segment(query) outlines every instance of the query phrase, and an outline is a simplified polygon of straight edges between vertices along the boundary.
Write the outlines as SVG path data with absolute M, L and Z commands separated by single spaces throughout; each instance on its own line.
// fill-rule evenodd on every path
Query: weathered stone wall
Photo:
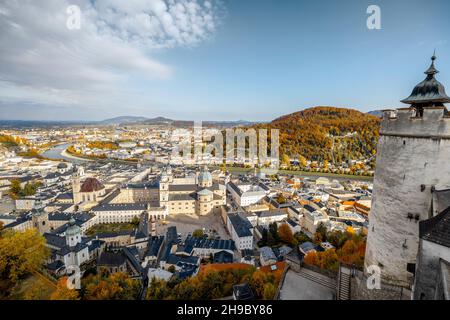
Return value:
M 433 195 L 432 188 L 437 185 L 450 185 L 450 170 L 446 170 L 450 156 L 450 118 L 444 117 L 444 109 L 440 108 L 425 109 L 422 118 L 416 118 L 411 110 L 398 110 L 397 117 L 393 117 L 393 112 L 385 112 L 378 148 L 376 171 L 374 181 L 373 205 L 369 217 L 369 231 L 365 262 L 366 268 L 371 265 L 381 266 L 381 278 L 388 283 L 403 286 L 411 286 L 412 276 L 407 270 L 407 263 L 416 263 L 419 241 L 419 221 L 428 219 L 435 214 L 431 209 Z
M 357 272 L 351 279 L 351 300 L 411 300 L 411 291 L 402 287 L 390 285 L 385 283 L 381 283 L 380 289 L 368 289 L 367 284 L 367 277 L 361 272 Z
M 414 299 L 420 300 L 418 299 L 433 300 L 435 297 L 435 292 L 439 278 L 440 258 L 450 262 L 450 250 L 446 247 L 427 241 L 421 239 L 420 244 L 421 249 L 419 257 L 420 263 L 416 272 L 414 296 Z

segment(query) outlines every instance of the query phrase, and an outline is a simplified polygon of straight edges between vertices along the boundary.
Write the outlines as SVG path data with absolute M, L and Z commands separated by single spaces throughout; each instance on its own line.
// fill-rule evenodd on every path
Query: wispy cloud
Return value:
M 184 46 L 195 46 L 213 36 L 219 22 L 220 5 L 216 2 L 193 0 L 56 0 L 22 1 L 4 0 L 0 4 L 0 102 L 30 102 L 40 104 L 75 105 L 114 105 L 119 91 L 126 92 L 126 85 L 134 76 L 165 80 L 173 76 L 174 68 L 155 59 L 153 54 L 158 50 Z M 67 15 L 67 6 L 77 4 L 81 9 L 81 30 L 70 30 L 66 27 Z

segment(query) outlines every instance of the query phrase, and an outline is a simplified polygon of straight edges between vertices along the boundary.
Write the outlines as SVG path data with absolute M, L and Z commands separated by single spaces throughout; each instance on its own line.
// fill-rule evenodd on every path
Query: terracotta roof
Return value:
M 89 192 L 98 191 L 104 189 L 104 186 L 95 178 L 87 178 L 84 182 L 81 187 L 81 192 Z
M 450 207 L 438 215 L 432 218 L 425 221 L 420 222 L 420 238 L 443 246 L 450 247 Z

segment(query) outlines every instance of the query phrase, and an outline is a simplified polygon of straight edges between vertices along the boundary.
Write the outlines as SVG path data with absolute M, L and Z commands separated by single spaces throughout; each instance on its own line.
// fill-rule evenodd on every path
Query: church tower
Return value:
M 72 185 L 73 201 L 75 205 L 76 205 L 82 202 L 81 195 L 81 178 L 84 174 L 84 168 L 80 166 L 76 168 L 74 173 L 72 177 Z
M 37 229 L 41 235 L 50 231 L 50 227 L 48 213 L 45 211 L 41 202 L 37 200 L 35 203 L 31 216 L 33 227 Z
M 169 196 L 169 186 L 170 184 L 173 180 L 172 171 L 170 165 L 169 166 L 165 168 L 161 174 L 160 182 L 159 186 L 159 190 L 160 206 L 165 206 L 168 204 Z
M 157 236 L 156 221 L 155 217 L 152 214 L 150 221 L 150 235 L 153 237 Z
M 433 206 L 433 198 L 439 185 L 450 185 L 450 172 L 448 168 L 450 156 L 450 116 L 444 104 L 450 102 L 450 98 L 446 95 L 444 86 L 434 78 L 438 72 L 435 67 L 436 56 L 433 54 L 431 66 L 425 73 L 427 78 L 417 85 L 410 96 L 401 102 L 411 105 L 407 108 L 384 111 L 378 147 L 372 204 L 369 220 L 369 227 L 365 263 L 365 269 L 373 265 L 380 268 L 382 281 L 391 284 L 409 287 L 413 279 L 419 243 L 419 222 L 430 218 L 437 214 L 438 209 Z

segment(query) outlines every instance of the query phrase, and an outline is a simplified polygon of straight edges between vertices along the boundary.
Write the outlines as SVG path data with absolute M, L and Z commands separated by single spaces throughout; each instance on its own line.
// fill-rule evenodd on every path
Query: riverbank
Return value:
M 67 149 L 66 149 L 61 152 L 61 155 L 67 158 L 74 160 L 90 162 L 94 161 L 96 160 L 85 158 L 81 158 L 83 157 L 76 156 L 68 152 Z
M 67 152 L 67 148 L 71 145 L 67 143 L 61 143 L 49 149 L 48 149 L 41 153 L 42 156 L 48 159 L 53 160 L 62 160 L 75 163 L 82 163 L 88 161 L 92 161 L 92 160 L 79 157 L 77 157 Z

